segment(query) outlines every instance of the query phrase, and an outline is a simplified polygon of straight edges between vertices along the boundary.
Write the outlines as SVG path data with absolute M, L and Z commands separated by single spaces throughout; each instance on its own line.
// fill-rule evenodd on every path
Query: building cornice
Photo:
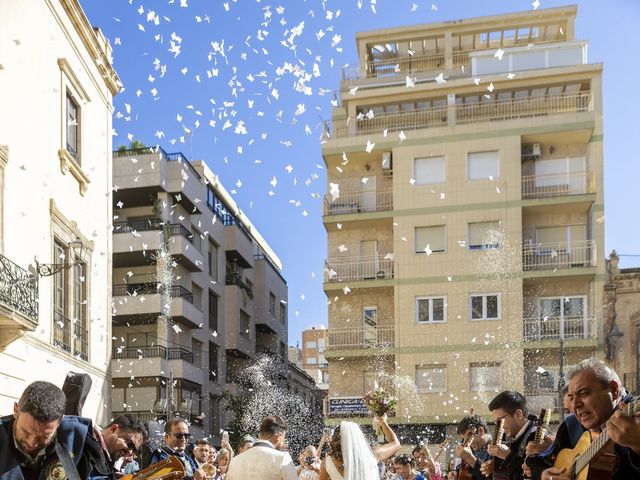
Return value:
M 111 48 L 108 41 L 99 29 L 94 29 L 83 10 L 78 0 L 59 0 L 72 23 L 83 44 L 87 50 L 107 87 L 113 96 L 117 95 L 120 91 L 122 85 L 117 73 L 113 67 L 110 60 L 109 55 Z

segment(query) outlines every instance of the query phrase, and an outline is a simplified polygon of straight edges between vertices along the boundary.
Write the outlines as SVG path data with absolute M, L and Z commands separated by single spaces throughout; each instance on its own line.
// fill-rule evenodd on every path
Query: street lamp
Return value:
M 66 270 L 82 262 L 83 257 L 84 245 L 83 241 L 78 237 L 67 245 L 74 256 L 71 257 L 79 260 L 65 263 L 63 258 L 61 263 L 50 263 L 52 264 L 40 263 L 36 258 L 35 262 L 37 275 L 40 277 L 47 277 L 55 275 L 61 271 Z

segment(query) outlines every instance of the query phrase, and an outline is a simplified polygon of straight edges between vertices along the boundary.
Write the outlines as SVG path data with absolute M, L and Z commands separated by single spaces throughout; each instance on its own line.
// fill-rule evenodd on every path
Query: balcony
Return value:
M 525 242 L 523 246 L 523 271 L 549 270 L 596 267 L 595 251 L 596 247 L 594 240 L 584 240 L 582 241 L 541 243 L 537 244 Z
M 377 326 L 379 327 L 361 328 L 354 329 L 352 328 L 330 328 L 327 332 L 327 350 L 352 349 L 387 348 L 395 346 L 395 330 L 393 326 L 387 327 Z
M 360 189 L 355 189 L 341 190 L 338 198 L 333 199 L 332 195 L 328 194 L 324 196 L 324 215 L 337 215 L 359 213 L 393 210 L 393 190 L 389 188 L 367 191 Z
M 559 197 L 595 193 L 596 190 L 594 173 L 589 171 L 582 172 L 569 172 L 558 174 L 522 176 L 522 199 L 535 199 Z
M 546 340 L 557 341 L 561 339 L 566 340 L 596 339 L 595 324 L 595 318 L 580 315 L 578 316 L 524 318 L 524 341 L 542 341 Z
M 254 294 L 252 288 L 246 283 L 242 280 L 242 275 L 239 273 L 231 273 L 225 275 L 225 285 L 235 285 L 241 288 L 251 300 L 254 298 Z
M 36 277 L 4 256 L 0 254 L 0 347 L 3 347 L 27 331 L 34 331 L 38 324 L 38 309 L 39 305 L 38 284 Z
M 489 99 L 483 97 L 474 102 L 464 103 L 449 106 L 425 108 L 391 113 L 380 113 L 371 118 L 355 119 L 341 119 L 325 123 L 325 137 L 329 139 L 334 138 L 342 138 L 363 135 L 382 134 L 385 130 L 389 132 L 413 130 L 440 127 L 548 116 L 558 114 L 585 112 L 592 108 L 592 95 L 589 90 L 578 91 L 553 95 L 552 94 L 517 96 L 515 92 L 500 92 Z M 507 94 L 511 98 L 504 98 Z
M 113 301 L 116 320 L 123 323 L 132 323 L 137 324 L 154 322 L 163 311 L 167 310 L 170 317 L 189 328 L 197 328 L 203 321 L 203 313 L 193 305 L 193 293 L 181 286 L 171 286 L 169 290 L 169 296 L 171 300 L 166 308 L 162 308 L 162 297 L 161 293 L 163 286 L 156 283 L 146 283 L 142 284 L 132 284 L 114 285 L 112 289 Z
M 112 359 L 125 359 L 160 358 L 166 358 L 167 354 L 167 350 L 165 346 L 156 345 L 154 346 L 121 347 L 114 347 L 112 353 Z
M 393 260 L 390 255 L 385 256 L 379 255 L 373 256 L 361 256 L 332 258 L 327 260 L 325 264 L 325 283 L 331 283 L 347 281 L 382 280 L 394 278 L 394 269 Z
M 171 370 L 176 378 L 183 378 L 201 385 L 204 379 L 204 372 L 199 365 L 195 365 L 193 352 L 182 347 L 170 348 L 158 346 L 118 347 L 113 347 L 111 367 L 112 375 L 117 378 L 130 377 L 156 376 Z M 135 361 L 144 359 L 144 361 Z

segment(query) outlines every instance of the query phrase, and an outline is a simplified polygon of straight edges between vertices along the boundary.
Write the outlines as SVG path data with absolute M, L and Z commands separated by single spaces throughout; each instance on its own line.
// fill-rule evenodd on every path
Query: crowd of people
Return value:
M 567 371 L 568 386 L 563 400 L 567 415 L 555 435 L 536 431 L 541 422 L 529 412 L 525 396 L 513 390 L 502 391 L 486 406 L 491 419 L 502 427 L 499 431 L 505 439 L 492 439 L 485 416 L 469 414 L 459 421 L 456 429 L 460 443 L 455 447 L 454 456 L 444 469 L 422 441 L 408 453 L 400 453 L 403 447 L 385 416 L 375 418 L 383 431 L 385 442 L 371 446 L 358 424 L 344 420 L 334 429 L 326 428 L 317 446 L 309 445 L 298 456 L 297 466 L 287 449 L 285 419 L 274 415 L 262 419 L 257 438 L 244 434 L 235 451 L 224 434 L 218 450 L 205 439 L 193 439 L 186 419 L 174 418 L 165 422 L 162 446 L 150 448 L 146 426 L 130 414 L 119 416 L 101 430 L 85 417 L 64 415 L 66 398 L 62 390 L 49 382 L 37 381 L 28 386 L 15 406 L 13 414 L 0 418 L 0 480 L 58 480 L 103 479 L 144 480 L 148 479 L 199 480 L 482 480 L 487 478 L 513 480 L 527 478 L 547 480 L 574 480 L 584 467 L 591 472 L 608 474 L 605 478 L 620 480 L 640 478 L 640 403 L 625 390 L 616 372 L 603 361 L 590 357 Z

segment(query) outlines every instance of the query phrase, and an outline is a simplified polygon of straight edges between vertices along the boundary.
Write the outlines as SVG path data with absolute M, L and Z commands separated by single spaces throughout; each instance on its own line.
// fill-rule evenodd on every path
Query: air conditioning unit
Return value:
M 534 143 L 530 144 L 523 144 L 521 148 L 521 154 L 522 158 L 535 158 L 540 157 L 541 153 L 541 145 L 538 143 Z
M 392 156 L 391 152 L 383 152 L 382 155 L 382 161 L 381 166 L 383 171 L 391 171 L 392 169 Z

